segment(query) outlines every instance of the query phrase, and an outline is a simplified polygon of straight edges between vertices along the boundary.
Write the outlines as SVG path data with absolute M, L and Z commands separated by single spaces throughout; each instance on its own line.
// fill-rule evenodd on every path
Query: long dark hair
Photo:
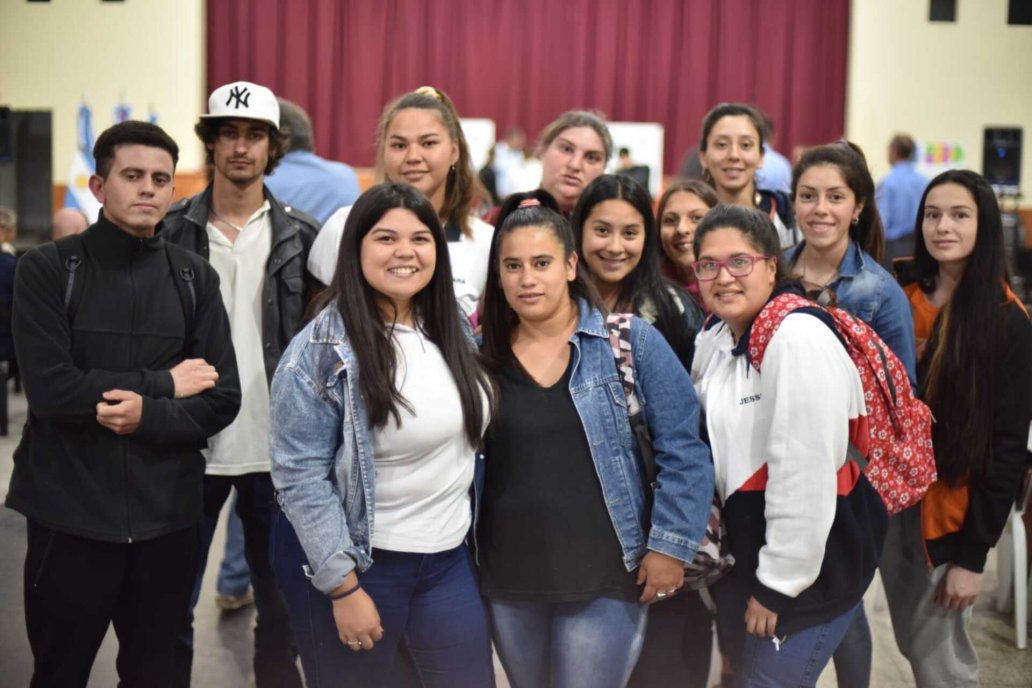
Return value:
M 923 222 L 928 194 L 934 188 L 944 184 L 958 184 L 971 192 L 977 208 L 977 230 L 974 247 L 966 263 L 963 275 L 949 300 L 941 309 L 919 365 L 919 370 L 925 371 L 920 385 L 922 397 L 930 406 L 937 422 L 933 426 L 933 438 L 939 477 L 954 486 L 968 477 L 976 481 L 986 474 L 991 456 L 994 397 L 992 366 L 1006 345 L 1001 306 L 1005 301 L 1008 278 L 1006 269 L 1001 216 L 995 195 L 984 177 L 968 170 L 950 170 L 934 177 L 922 197 L 915 225 L 915 266 L 919 287 L 928 294 L 934 291 L 939 275 L 939 264 L 928 252 L 923 233 Z
M 646 303 L 656 311 L 655 324 L 675 352 L 691 351 L 695 332 L 691 331 L 671 291 L 672 285 L 662 276 L 660 266 L 661 242 L 648 192 L 634 179 L 626 176 L 605 174 L 595 179 L 583 191 L 574 210 L 571 222 L 577 250 L 583 258 L 583 245 L 584 225 L 593 208 L 604 201 L 618 199 L 628 203 L 643 217 L 644 243 L 639 262 L 620 284 L 615 310 L 640 314 Z
M 372 426 L 377 429 L 385 427 L 390 417 L 400 424 L 399 406 L 412 410 L 395 385 L 397 359 L 391 342 L 390 323 L 385 322 L 378 307 L 384 298 L 365 279 L 361 265 L 361 247 L 363 239 L 389 210 L 401 208 L 409 210 L 430 230 L 435 244 L 436 266 L 428 285 L 413 297 L 413 315 L 416 324 L 440 350 L 458 389 L 464 420 L 464 433 L 471 446 L 479 445 L 485 412 L 481 392 L 489 388 L 476 356 L 463 332 L 458 307 L 455 300 L 446 236 L 430 200 L 413 187 L 403 184 L 386 183 L 372 187 L 360 196 L 349 213 L 341 239 L 336 270 L 327 297 L 338 308 L 359 367 L 359 387 Z
M 541 204 L 536 192 L 511 194 L 505 203 L 515 206 L 494 233 L 488 261 L 488 270 L 482 305 L 481 321 L 483 337 L 482 351 L 486 364 L 495 371 L 509 362 L 512 356 L 510 342 L 512 330 L 518 324 L 518 316 L 508 303 L 502 289 L 500 277 L 500 249 L 503 238 L 518 229 L 530 227 L 546 229 L 557 239 L 563 249 L 563 260 L 567 261 L 576 250 L 573 235 L 568 222 L 556 211 Z M 578 261 L 575 279 L 568 284 L 571 299 L 582 299 L 605 313 L 605 308 L 582 262 Z M 527 200 L 535 202 L 534 206 L 519 208 L 520 204 Z
M 837 168 L 854 194 L 857 203 L 863 203 L 863 208 L 856 224 L 850 224 L 849 237 L 859 244 L 860 248 L 880 263 L 884 252 L 884 230 L 875 199 L 875 185 L 862 150 L 859 146 L 847 141 L 842 141 L 837 143 L 810 148 L 802 156 L 793 169 L 792 180 L 792 198 L 795 203 L 798 182 L 801 176 L 810 168 L 817 165 L 831 165 Z

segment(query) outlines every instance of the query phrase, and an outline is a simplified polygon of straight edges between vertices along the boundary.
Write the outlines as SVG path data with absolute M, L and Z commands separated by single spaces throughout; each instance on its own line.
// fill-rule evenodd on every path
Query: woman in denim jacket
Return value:
M 788 268 L 800 276 L 806 290 L 822 294 L 826 288 L 834 294 L 836 305 L 851 313 L 870 325 L 904 365 L 912 386 L 916 387 L 916 368 L 913 319 L 907 298 L 895 280 L 880 264 L 884 241 L 884 232 L 875 201 L 875 186 L 862 152 L 851 143 L 842 142 L 809 149 L 796 165 L 792 176 L 796 215 L 805 241 L 785 252 Z M 839 684 L 844 688 L 867 688 L 871 669 L 872 642 L 868 623 L 862 607 L 833 657 Z
M 580 197 L 571 222 L 578 252 L 606 306 L 612 312 L 633 313 L 655 327 L 674 351 L 686 371 L 690 370 L 695 338 L 703 323 L 703 311 L 688 294 L 663 277 L 660 259 L 662 240 L 657 230 L 649 193 L 632 178 L 620 175 L 602 175 L 589 184 Z M 630 688 L 639 688 L 675 684 L 684 688 L 705 687 L 712 650 L 712 616 L 696 591 L 686 591 L 651 611 L 641 655 L 629 684 Z
M 483 309 L 483 350 L 498 390 L 496 417 L 488 436 L 484 506 L 477 531 L 482 590 L 488 600 L 497 650 L 513 687 L 625 686 L 641 649 L 648 604 L 677 594 L 683 583 L 683 564 L 691 560 L 703 534 L 713 491 L 713 471 L 708 449 L 699 438 L 699 409 L 688 375 L 660 333 L 636 317 L 630 320 L 628 355 L 633 358 L 636 395 L 651 435 L 658 471 L 650 519 L 627 404 L 596 293 L 579 265 L 571 229 L 560 215 L 531 199 L 505 219 L 493 242 Z
M 880 264 L 884 243 L 884 231 L 874 198 L 874 184 L 862 152 L 851 143 L 839 143 L 811 148 L 802 157 L 793 172 L 793 192 L 797 219 L 805 241 L 785 252 L 785 260 L 790 270 L 799 276 L 808 290 L 819 291 L 828 289 L 835 295 L 835 305 L 848 311 L 871 326 L 905 366 L 912 385 L 916 385 L 913 319 L 906 296 L 895 280 Z
M 476 361 L 475 349 L 455 303 L 445 234 L 430 202 L 413 186 L 386 184 L 369 189 L 355 204 L 344 228 L 338 265 L 325 308 L 295 337 L 283 356 L 272 385 L 271 432 L 272 476 L 283 512 L 275 522 L 272 557 L 288 606 L 308 685 L 385 685 L 402 639 L 427 686 L 494 686 L 487 622 L 464 540 L 473 520 L 469 496 L 480 438 L 489 418 L 488 381 Z

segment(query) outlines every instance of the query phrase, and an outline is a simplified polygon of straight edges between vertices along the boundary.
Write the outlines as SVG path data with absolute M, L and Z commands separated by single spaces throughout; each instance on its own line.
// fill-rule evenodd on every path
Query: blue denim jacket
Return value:
M 374 525 L 374 464 L 373 433 L 359 389 L 359 368 L 338 309 L 333 304 L 322 310 L 289 344 L 279 364 L 271 386 L 271 428 L 270 437 L 271 473 L 279 504 L 295 530 L 311 567 L 312 584 L 325 594 L 334 591 L 352 570 L 365 571 L 371 564 L 371 535 Z M 482 474 L 479 455 L 477 473 Z
M 855 242 L 851 240 L 839 268 L 839 276 L 828 285 L 835 291 L 837 305 L 867 323 L 903 363 L 912 386 L 916 387 L 916 354 L 912 312 L 908 299 L 893 277 Z M 785 251 L 786 264 L 790 266 L 794 264 L 805 245 L 805 241 Z
M 570 392 L 585 431 L 606 505 L 623 553 L 624 563 L 629 571 L 637 567 L 646 550 L 654 550 L 687 562 L 692 559 L 705 530 L 714 489 L 714 473 L 709 449 L 699 436 L 699 405 L 689 376 L 659 332 L 639 318 L 632 319 L 631 332 L 637 396 L 652 438 L 658 472 L 650 529 L 644 522 L 645 509 L 644 492 L 635 453 L 636 445 L 627 416 L 626 398 L 618 374 L 603 316 L 581 301 L 579 323 L 570 340 L 573 345 Z

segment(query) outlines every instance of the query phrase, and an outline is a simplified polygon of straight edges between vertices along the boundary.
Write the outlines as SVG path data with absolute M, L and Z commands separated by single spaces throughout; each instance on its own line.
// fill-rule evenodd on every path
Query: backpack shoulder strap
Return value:
M 637 413 L 639 407 L 634 388 L 635 377 L 631 339 L 631 315 L 626 313 L 610 313 L 605 320 L 610 344 L 627 401 L 629 416 Z
M 83 272 L 78 271 L 85 261 L 85 247 L 81 234 L 73 234 L 58 240 L 54 242 L 58 253 L 59 261 L 66 274 L 66 278 L 63 293 L 63 303 L 70 323 L 74 321 L 75 314 L 82 297 L 84 280 Z
M 191 342 L 197 303 L 196 290 L 194 282 L 196 277 L 195 270 L 186 251 L 178 246 L 165 242 L 165 251 L 183 311 L 185 328 L 184 337 L 187 343 Z
M 777 329 L 787 316 L 796 310 L 802 308 L 819 306 L 801 296 L 794 294 L 782 294 L 770 300 L 761 310 L 752 323 L 749 334 L 748 351 L 749 359 L 754 368 L 759 372 L 766 349 L 770 341 Z

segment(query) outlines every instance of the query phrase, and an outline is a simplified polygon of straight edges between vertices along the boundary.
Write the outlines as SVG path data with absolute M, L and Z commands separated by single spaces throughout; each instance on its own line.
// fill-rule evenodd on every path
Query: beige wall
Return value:
M 876 178 L 887 172 L 886 148 L 895 132 L 906 132 L 918 139 L 959 141 L 965 148 L 967 167 L 981 173 L 983 127 L 995 125 L 1024 127 L 1022 205 L 1032 205 L 1032 86 L 1032 26 L 1007 26 L 1007 0 L 958 0 L 956 23 L 934 23 L 928 22 L 929 0 L 852 0 L 846 135 L 864 147 Z
M 47 3 L 30 3 L 23 0 L 0 0 L 0 102 L 16 109 L 48 109 L 53 111 L 53 171 L 55 182 L 65 182 L 76 144 L 76 113 L 83 96 L 92 108 L 94 136 L 113 123 L 114 105 L 123 100 L 132 107 L 132 117 L 146 119 L 149 106 L 153 106 L 160 124 L 181 145 L 180 170 L 191 171 L 203 168 L 203 154 L 191 128 L 205 104 L 204 0 L 128 0 L 123 3 L 105 3 L 98 0 L 53 0 Z

